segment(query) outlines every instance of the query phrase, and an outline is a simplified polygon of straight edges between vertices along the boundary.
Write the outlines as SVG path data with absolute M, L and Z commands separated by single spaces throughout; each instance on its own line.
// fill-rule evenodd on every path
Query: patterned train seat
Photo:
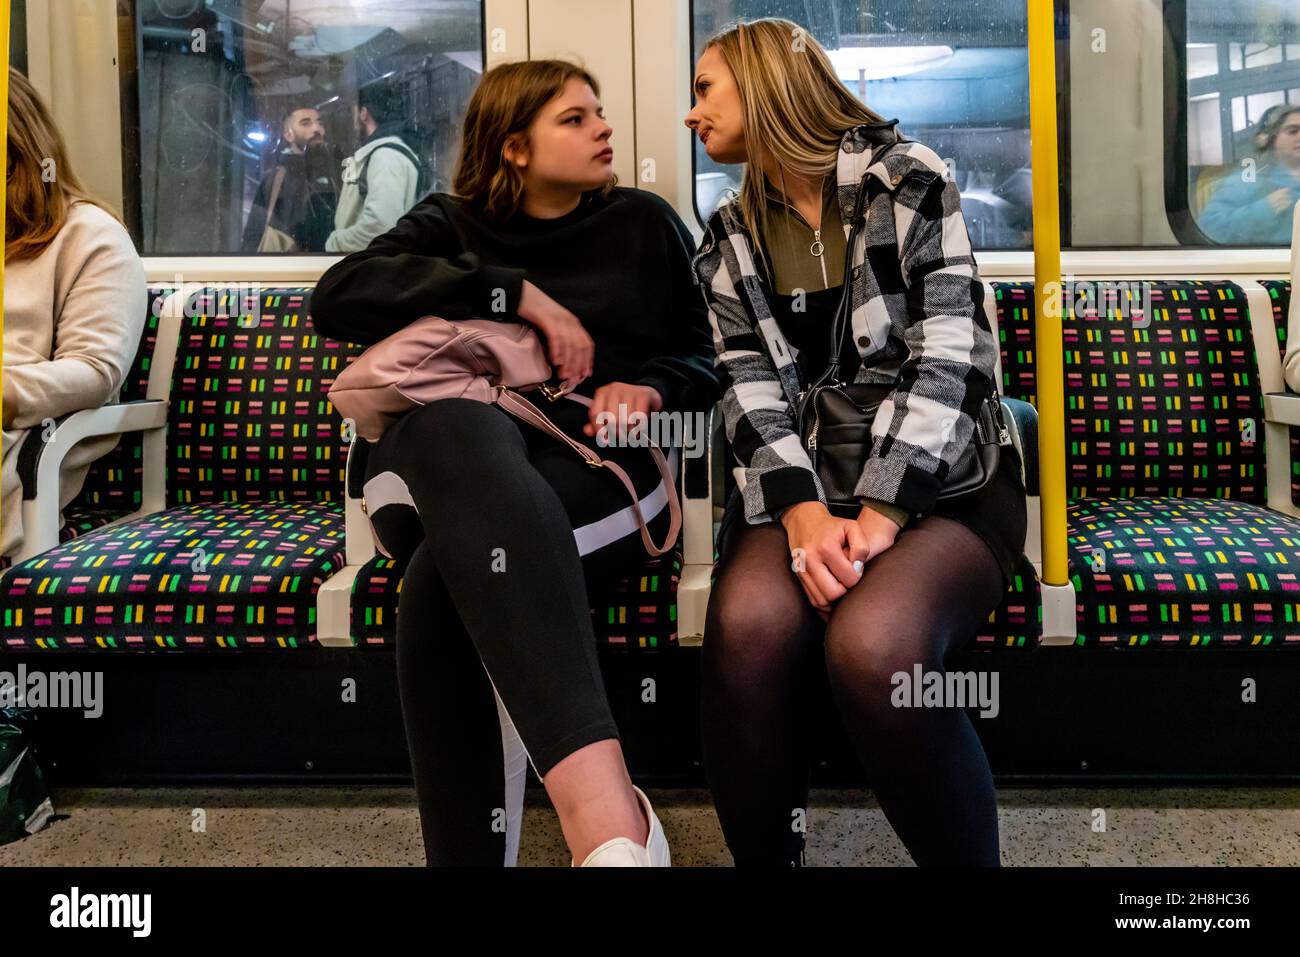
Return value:
M 337 375 L 361 350 L 317 336 L 306 312 L 307 288 L 264 289 L 256 297 L 257 313 L 233 290 L 208 290 L 192 295 L 180 333 L 168 412 L 167 509 L 127 523 L 91 531 L 10 569 L 2 580 L 4 648 L 11 650 L 293 649 L 315 645 L 316 589 L 343 564 L 344 532 L 342 493 L 346 446 L 341 421 L 325 395 Z M 111 469 L 138 468 L 138 452 L 128 448 L 124 464 Z M 87 494 L 111 500 L 111 489 L 95 484 Z
M 1077 312 L 1069 298 L 1063 320 L 1065 417 L 1070 570 L 1078 600 L 1079 645 L 1099 647 L 1300 646 L 1300 596 L 1295 575 L 1300 572 L 1300 521 L 1266 509 L 1262 401 L 1245 291 L 1227 281 L 1152 282 L 1149 305 L 1127 293 L 1102 308 L 1086 301 Z M 1033 284 L 997 285 L 1005 391 L 1028 399 L 1034 392 Z
M 637 574 L 615 584 L 598 594 L 593 594 L 592 621 L 599 649 L 614 652 L 628 651 L 651 652 L 678 647 L 676 594 L 681 565 L 680 545 L 672 554 L 648 560 Z M 357 645 L 369 648 L 395 647 L 397 610 L 403 581 L 401 571 L 393 560 L 377 555 L 360 570 L 354 583 L 351 610 L 352 636 Z
M 997 318 L 1002 370 L 1001 395 L 1036 405 L 1033 342 L 1033 285 L 1027 283 L 995 285 Z M 1023 556 L 1001 604 L 975 636 L 972 647 L 981 650 L 1012 649 L 1032 649 L 1037 647 L 1042 635 L 1041 604 L 1039 584 L 1032 562 Z M 1037 462 L 1025 462 L 1028 474 L 1027 489 L 1031 495 L 1037 492 Z M 986 310 L 992 315 L 993 304 L 986 303 Z

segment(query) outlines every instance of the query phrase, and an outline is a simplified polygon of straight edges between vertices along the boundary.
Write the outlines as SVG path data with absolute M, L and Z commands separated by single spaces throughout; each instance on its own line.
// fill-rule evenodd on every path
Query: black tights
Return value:
M 893 707 L 891 676 L 920 664 L 924 672 L 943 671 L 946 653 L 965 644 L 1002 598 L 1003 584 L 997 562 L 982 540 L 959 522 L 932 515 L 901 531 L 892 547 L 869 561 L 861 579 L 836 603 L 826 624 L 810 605 L 793 571 L 786 532 L 778 522 L 748 526 L 741 517 L 727 533 L 709 605 L 703 650 L 702 729 L 706 771 L 728 847 L 737 864 L 801 864 L 803 834 L 795 825 L 807 812 L 809 691 L 824 662 L 835 704 L 885 814 L 918 865 L 999 865 L 996 795 L 988 761 L 970 718 L 960 707 Z

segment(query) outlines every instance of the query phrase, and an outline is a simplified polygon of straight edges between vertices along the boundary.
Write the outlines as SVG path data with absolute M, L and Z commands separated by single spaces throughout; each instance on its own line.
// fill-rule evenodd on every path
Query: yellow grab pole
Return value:
M 1066 523 L 1061 272 L 1058 178 L 1058 141 L 1055 64 L 1054 0 L 1028 0 L 1028 43 L 1032 157 L 1033 235 L 1035 264 L 1038 431 L 1042 543 L 1042 581 L 1049 585 L 1067 585 L 1067 548 Z

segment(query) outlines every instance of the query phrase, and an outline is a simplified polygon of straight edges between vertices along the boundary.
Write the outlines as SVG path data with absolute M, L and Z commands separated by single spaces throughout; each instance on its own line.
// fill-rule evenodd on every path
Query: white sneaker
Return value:
M 660 822 L 644 792 L 632 786 L 641 804 L 649 829 L 647 843 L 643 846 L 625 837 L 613 838 L 594 849 L 586 858 L 581 866 L 586 867 L 610 866 L 615 867 L 638 866 L 650 866 L 669 867 L 671 863 L 669 848 Z

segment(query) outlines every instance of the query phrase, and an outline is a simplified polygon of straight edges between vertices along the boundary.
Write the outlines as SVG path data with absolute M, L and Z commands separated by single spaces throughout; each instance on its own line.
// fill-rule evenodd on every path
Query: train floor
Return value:
M 55 815 L 45 830 L 0 848 L 0 866 L 322 866 L 421 865 L 424 859 L 413 790 L 408 787 L 259 787 L 54 788 Z M 1045 789 L 999 788 L 1001 857 L 1006 866 L 1268 866 L 1300 864 L 1300 788 L 1088 788 L 1066 787 Z M 810 801 L 808 859 L 809 865 L 911 865 L 911 860 L 869 792 L 852 790 L 815 790 Z M 731 863 L 707 790 L 650 788 L 647 792 L 664 826 L 676 865 L 725 866 Z M 543 790 L 533 785 L 528 789 L 519 863 L 524 866 L 568 866 L 569 860 L 555 815 Z

